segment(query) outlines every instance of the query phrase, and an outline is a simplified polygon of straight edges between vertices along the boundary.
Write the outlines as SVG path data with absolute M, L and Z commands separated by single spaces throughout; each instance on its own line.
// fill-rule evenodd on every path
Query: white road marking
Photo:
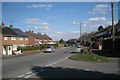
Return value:
M 25 73 L 27 74 L 31 74 L 33 72 L 31 71 L 29 72 Z
M 26 73 L 26 74 L 23 74 L 19 76 L 17 77 L 20 78 L 24 76 L 25 76 L 24 78 L 28 78 L 38 73 L 37 70 L 34 70 L 32 73 L 31 71 Z M 57 61 L 49 64 L 45 66 L 46 67 L 50 66 L 62 61 L 67 59 L 68 57 L 72 55 L 73 54 L 70 55 L 63 59 Z M 39 68 L 42 70 L 40 70 L 41 72 L 45 70 L 41 68 L 43 68 L 43 67 Z M 29 74 L 31 74 L 31 75 L 27 75 Z M 39 66 L 41 66 L 40 64 Z M 26 75 L 28 76 L 26 76 L 24 75 Z M 34 72 L 34 73 L 33 74 L 33 72 Z
M 32 76 L 30 75 L 29 75 L 23 78 L 28 78 Z
M 21 74 L 23 75 L 18 76 L 18 78 L 25 76 L 25 74 Z
M 90 69 L 85 69 L 86 71 L 90 71 Z
M 51 63 L 45 66 L 47 67 L 55 64 L 62 61 L 67 59 L 70 55 L 65 58 L 55 62 Z

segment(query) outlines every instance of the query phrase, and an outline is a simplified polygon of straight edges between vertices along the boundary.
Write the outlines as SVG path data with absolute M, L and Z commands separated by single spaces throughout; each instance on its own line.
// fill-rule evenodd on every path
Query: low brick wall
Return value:
M 23 54 L 36 52 L 40 52 L 42 50 L 29 50 L 25 51 L 22 51 Z

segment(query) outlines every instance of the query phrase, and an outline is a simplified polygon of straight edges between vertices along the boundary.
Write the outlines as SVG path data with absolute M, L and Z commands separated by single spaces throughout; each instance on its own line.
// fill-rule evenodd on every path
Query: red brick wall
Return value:
M 40 50 L 29 50 L 21 52 L 25 54 L 27 53 L 38 52 L 40 52 Z
M 16 40 L 11 40 L 11 37 L 8 37 L 7 41 L 6 39 L 5 41 L 3 36 L 2 39 L 2 45 L 8 45 L 21 44 L 26 44 L 27 46 L 28 42 L 28 39 L 27 42 L 24 38 L 24 40 L 19 40 L 18 36 L 17 38 L 16 36 Z

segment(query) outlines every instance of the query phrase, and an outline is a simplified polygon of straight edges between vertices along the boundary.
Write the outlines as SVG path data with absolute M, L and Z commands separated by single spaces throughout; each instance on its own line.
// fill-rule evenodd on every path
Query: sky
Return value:
M 71 39 L 74 38 L 79 38 L 80 34 L 80 24 L 78 23 L 81 23 L 81 27 L 82 31 L 81 32 L 82 34 L 87 32 L 88 33 L 92 32 L 93 31 L 97 31 L 97 30 L 100 25 L 104 27 L 106 27 L 109 25 L 111 25 L 111 3 L 109 2 L 2 2 L 2 20 L 6 26 L 8 26 L 12 23 L 15 28 L 20 28 L 23 32 L 30 30 L 34 31 L 34 33 L 39 33 L 46 34 L 52 38 L 54 40 L 59 40 L 63 38 L 65 40 Z M 114 20 L 115 24 L 117 23 L 118 19 L 118 2 L 114 2 Z M 75 22 L 77 23 L 74 23 Z

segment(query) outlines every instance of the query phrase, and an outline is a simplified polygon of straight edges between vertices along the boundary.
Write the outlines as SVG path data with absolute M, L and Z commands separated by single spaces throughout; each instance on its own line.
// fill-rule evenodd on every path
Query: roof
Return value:
M 31 32 L 26 31 L 26 33 L 25 31 L 26 35 L 31 36 L 35 38 L 44 39 L 48 40 L 52 40 L 49 36 L 40 34 L 36 34 Z
M 100 33 L 109 29 L 111 27 L 109 26 L 101 30 L 96 32 L 95 34 Z
M 2 27 L 2 34 L 8 36 L 18 36 L 11 28 L 7 27 Z
M 19 37 L 27 37 L 27 35 L 21 30 L 17 28 L 11 28 L 15 33 L 19 35 Z
M 116 28 L 120 28 L 120 20 L 117 21 L 119 22 L 115 25 L 113 26 Z M 114 29 L 113 28 L 112 25 L 109 29 L 110 30 Z

